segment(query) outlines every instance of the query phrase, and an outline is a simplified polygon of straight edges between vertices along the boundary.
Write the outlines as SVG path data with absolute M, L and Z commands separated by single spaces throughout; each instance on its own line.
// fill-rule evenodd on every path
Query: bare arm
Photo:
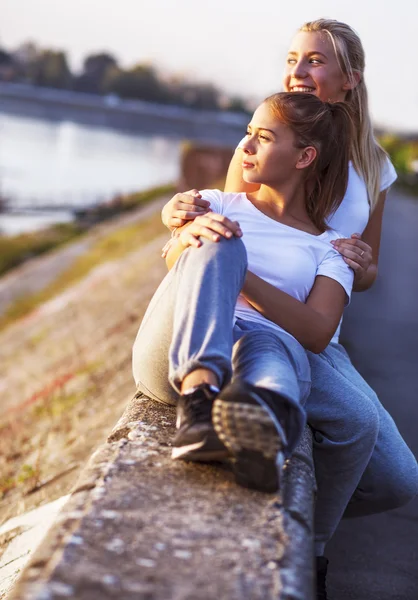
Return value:
M 198 248 L 202 245 L 200 237 L 206 238 L 214 242 L 218 242 L 223 237 L 229 239 L 234 236 L 238 237 L 242 237 L 242 231 L 237 221 L 231 221 L 227 216 L 211 212 L 197 217 L 194 221 L 186 223 L 176 232 L 178 235 L 172 239 L 166 252 L 163 256 L 166 260 L 168 271 L 172 268 L 183 251 L 190 246 Z
M 343 256 L 345 261 L 355 272 L 353 291 L 364 291 L 370 288 L 377 277 L 383 214 L 387 191 L 386 189 L 380 193 L 378 201 L 371 215 L 365 230 L 362 235 L 354 233 L 350 239 L 344 239 L 336 240 L 334 246 Z
M 251 305 L 264 316 L 280 326 L 296 338 L 302 346 L 315 353 L 320 353 L 326 348 L 333 336 L 343 313 L 346 295 L 344 290 L 340 284 L 334 280 L 324 276 L 318 276 L 307 300 L 306 304 L 281 291 L 251 272 L 247 272 L 242 294 Z M 187 238 L 182 242 L 180 235 L 166 257 L 167 268 L 171 269 L 182 252 L 188 247 Z M 185 229 L 191 227 L 187 225 Z
M 197 188 L 184 193 L 179 193 L 172 197 L 163 208 L 161 214 L 163 224 L 171 230 L 180 227 L 193 220 L 198 216 L 206 213 L 209 209 L 210 202 L 202 198 Z M 252 185 L 245 182 L 242 177 L 242 169 L 241 165 L 243 152 L 238 148 L 235 152 L 229 167 L 224 191 L 239 192 L 251 192 L 259 190 L 259 185 Z
M 315 282 L 306 303 L 301 302 L 248 271 L 242 292 L 242 294 L 253 307 L 267 318 L 282 327 L 297 339 L 307 349 L 318 354 L 325 349 L 335 332 L 344 309 L 346 295 L 344 289 L 339 283 L 332 279 L 321 275 L 316 277 Z M 201 244 L 200 237 L 205 237 L 215 242 L 224 237 L 232 237 L 231 227 L 237 228 L 235 235 L 240 236 L 239 224 L 235 222 L 229 222 L 227 228 L 224 222 L 225 217 L 211 212 L 210 215 L 202 216 L 182 227 L 179 236 L 175 237 L 166 255 L 166 263 L 169 271 L 183 252 L 189 246 L 199 248 Z
M 342 286 L 336 281 L 328 277 L 320 275 L 316 277 L 315 282 L 306 303 L 301 302 L 270 284 L 252 273 L 248 272 L 246 278 L 242 292 L 247 301 L 259 312 L 294 336 L 302 346 L 315 353 L 320 353 L 326 348 L 335 332 L 342 315 L 344 309 L 346 294 Z

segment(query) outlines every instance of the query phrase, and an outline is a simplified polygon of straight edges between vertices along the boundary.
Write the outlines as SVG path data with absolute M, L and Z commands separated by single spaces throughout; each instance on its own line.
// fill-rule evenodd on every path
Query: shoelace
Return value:
M 211 418 L 211 413 L 213 401 L 210 397 L 206 397 L 206 393 L 204 398 L 200 397 L 198 398 L 190 398 L 185 404 L 185 409 L 188 414 L 192 417 L 195 422 L 207 422 L 207 420 Z

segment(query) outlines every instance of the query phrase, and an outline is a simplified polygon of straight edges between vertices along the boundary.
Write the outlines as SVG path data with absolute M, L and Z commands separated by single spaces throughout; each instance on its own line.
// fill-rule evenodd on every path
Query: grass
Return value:
M 39 231 L 11 236 L 0 236 L 0 276 L 30 258 L 38 256 L 63 245 L 74 239 L 96 224 L 119 214 L 130 211 L 146 204 L 164 194 L 175 191 L 173 183 L 144 191 L 116 197 L 110 201 L 80 213 L 77 220 L 72 223 L 58 224 Z
M 52 226 L 44 230 L 12 236 L 0 237 L 0 275 L 4 274 L 8 271 L 22 263 L 28 259 L 45 253 L 52 249 L 64 244 L 78 236 L 84 230 L 76 223 L 67 223 Z
M 93 269 L 101 264 L 118 259 L 133 251 L 137 250 L 161 233 L 165 232 L 159 213 L 140 223 L 121 228 L 100 239 L 87 251 L 74 262 L 71 267 L 59 275 L 49 286 L 38 292 L 17 299 L 0 318 L 0 331 L 16 320 L 27 315 L 39 306 L 51 299 L 82 279 Z

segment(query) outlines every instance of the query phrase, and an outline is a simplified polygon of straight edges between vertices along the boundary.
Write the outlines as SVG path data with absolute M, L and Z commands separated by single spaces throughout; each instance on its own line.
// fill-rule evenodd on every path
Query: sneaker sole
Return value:
M 190 462 L 213 462 L 211 461 L 221 462 L 225 460 L 229 457 L 229 453 L 227 449 L 210 450 L 204 448 L 204 443 L 198 443 L 185 446 L 173 447 L 171 456 L 173 460 L 182 460 Z
M 225 445 L 232 455 L 232 465 L 236 481 L 241 486 L 269 493 L 276 492 L 280 487 L 280 477 L 284 461 L 282 437 L 274 416 L 260 398 L 258 405 L 250 404 L 243 398 L 241 402 L 236 400 L 230 401 L 217 398 L 214 403 L 212 414 L 213 424 L 219 438 Z

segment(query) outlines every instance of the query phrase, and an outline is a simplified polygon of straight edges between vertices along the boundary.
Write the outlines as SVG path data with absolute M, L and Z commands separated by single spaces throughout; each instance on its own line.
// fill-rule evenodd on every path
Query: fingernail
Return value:
M 226 231 L 226 236 L 227 238 L 231 238 L 232 234 L 229 230 L 227 233 Z

